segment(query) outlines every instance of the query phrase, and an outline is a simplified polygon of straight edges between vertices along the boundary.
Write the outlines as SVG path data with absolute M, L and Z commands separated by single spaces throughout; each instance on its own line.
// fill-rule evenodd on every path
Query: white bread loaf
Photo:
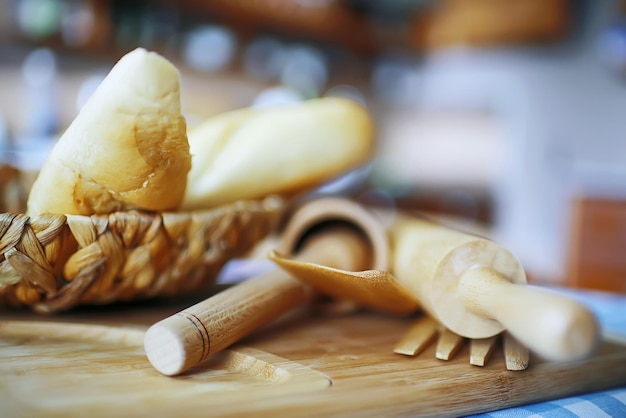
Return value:
M 346 99 L 334 98 L 324 98 L 293 104 L 257 109 L 251 108 L 224 113 L 205 121 L 188 132 L 192 161 L 183 207 L 189 209 L 214 206 L 240 199 L 255 199 L 271 194 L 292 194 L 317 186 L 367 162 L 373 151 L 373 123 L 367 111 L 356 103 Z
M 191 161 L 186 133 L 186 123 L 180 111 L 179 72 L 169 61 L 157 54 L 139 48 L 127 54 L 114 66 L 52 150 L 30 192 L 27 213 L 34 216 L 43 212 L 86 215 L 138 208 L 148 210 L 173 210 L 179 206 L 183 197 Z

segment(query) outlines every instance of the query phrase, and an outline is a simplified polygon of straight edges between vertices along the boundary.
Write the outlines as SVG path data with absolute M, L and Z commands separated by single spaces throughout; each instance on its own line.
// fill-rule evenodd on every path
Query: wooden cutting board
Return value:
M 342 316 L 292 317 L 266 328 L 182 376 L 172 378 L 161 375 L 152 368 L 143 351 L 143 334 L 148 325 L 176 311 L 176 307 L 156 307 L 148 309 L 123 308 L 85 311 L 53 317 L 43 317 L 11 313 L 0 314 L 0 415 L 37 417 L 98 416 L 259 416 L 344 416 L 350 413 L 375 416 L 411 415 L 465 415 L 626 385 L 626 347 L 617 343 L 604 342 L 592 359 L 580 363 L 560 364 L 542 362 L 532 356 L 530 368 L 521 372 L 506 371 L 501 350 L 496 350 L 486 367 L 470 366 L 467 346 L 452 361 L 435 360 L 433 346 L 416 357 L 406 357 L 392 353 L 393 346 L 414 319 L 401 319 L 366 313 Z

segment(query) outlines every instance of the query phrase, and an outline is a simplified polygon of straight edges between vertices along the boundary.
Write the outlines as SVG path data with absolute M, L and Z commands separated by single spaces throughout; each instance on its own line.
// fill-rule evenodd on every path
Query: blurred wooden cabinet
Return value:
M 549 42 L 561 40 L 568 34 L 571 24 L 571 2 L 566 0 L 441 0 L 436 2 L 430 12 L 416 16 L 410 35 L 412 43 L 419 50 L 431 50 L 452 46 L 478 46 Z
M 576 287 L 599 290 L 626 293 L 626 200 L 617 200 L 597 198 L 579 198 L 574 202 L 572 233 L 568 280 L 567 284 Z

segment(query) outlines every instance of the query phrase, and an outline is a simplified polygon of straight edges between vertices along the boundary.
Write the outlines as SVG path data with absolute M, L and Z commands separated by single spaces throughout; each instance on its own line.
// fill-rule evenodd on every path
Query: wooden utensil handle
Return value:
M 162 374 L 173 375 L 181 373 L 237 341 L 248 334 L 293 308 L 307 302 L 312 296 L 312 288 L 298 281 L 282 270 L 278 269 L 234 286 L 210 298 L 154 324 L 146 333 L 144 341 L 145 352 L 152 365 Z M 369 253 L 367 244 L 360 235 L 347 228 L 336 228 L 327 232 L 321 232 L 309 238 L 304 244 L 296 259 L 348 270 L 360 269 L 367 265 Z
M 513 335 L 522 343 L 545 359 L 555 361 L 569 361 L 585 358 L 594 349 L 599 337 L 599 327 L 593 314 L 582 305 L 574 301 L 551 292 L 519 284 L 513 284 L 493 269 L 482 267 L 475 267 L 464 273 L 459 284 L 459 291 L 468 309 L 476 314 L 499 321 Z

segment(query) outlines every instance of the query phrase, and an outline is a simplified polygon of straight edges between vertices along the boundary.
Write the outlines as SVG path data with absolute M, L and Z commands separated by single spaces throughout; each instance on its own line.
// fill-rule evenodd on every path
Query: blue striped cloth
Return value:
M 478 418 L 579 418 L 626 417 L 626 387 L 622 387 L 611 390 L 556 400 L 515 407 L 472 416 Z M 626 295 L 558 289 L 558 292 L 565 294 L 585 304 L 596 314 L 605 334 L 626 342 Z
M 504 418 L 599 418 L 608 417 L 606 418 L 626 417 L 626 387 L 618 389 L 557 400 L 521 406 L 472 416 L 475 417 Z

